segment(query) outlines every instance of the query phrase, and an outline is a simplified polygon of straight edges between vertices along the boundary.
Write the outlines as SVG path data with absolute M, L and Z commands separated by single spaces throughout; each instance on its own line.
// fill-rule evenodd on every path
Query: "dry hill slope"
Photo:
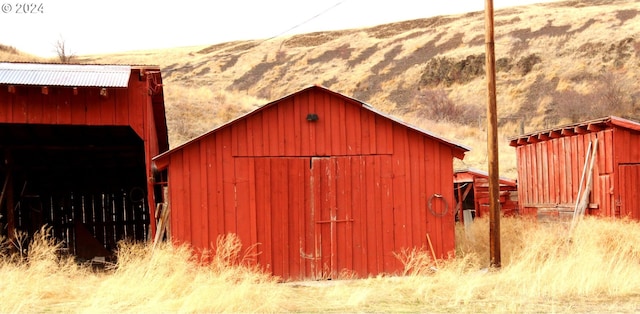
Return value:
M 485 110 L 484 51 L 484 17 L 482 11 L 461 15 L 443 16 L 381 25 L 369 28 L 314 33 L 263 40 L 229 42 L 208 46 L 81 57 L 80 62 L 159 64 L 163 71 L 171 141 L 174 146 L 257 105 L 261 105 L 312 84 L 319 84 L 361 100 L 419 126 L 474 148 L 464 161 L 465 165 L 484 168 L 486 146 L 482 120 Z M 614 114 L 632 118 L 640 116 L 640 94 L 637 90 L 640 60 L 640 1 L 604 1 L 567 1 L 510 8 L 495 11 L 495 27 L 500 131 L 505 137 L 524 131 L 600 116 Z M 502 171 L 508 175 L 515 175 L 514 150 L 507 146 L 506 138 L 501 149 Z

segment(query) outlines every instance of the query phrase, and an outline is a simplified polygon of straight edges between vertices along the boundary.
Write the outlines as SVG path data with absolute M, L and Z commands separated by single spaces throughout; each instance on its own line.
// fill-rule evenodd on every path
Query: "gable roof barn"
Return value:
M 219 236 L 231 233 L 237 234 L 245 249 L 256 256 L 255 262 L 265 270 L 285 280 L 332 278 L 345 271 L 360 277 L 383 273 L 399 273 L 403 267 L 394 254 L 415 247 L 427 247 L 430 238 L 437 258 L 445 258 L 455 251 L 454 236 L 453 158 L 463 158 L 468 148 L 402 122 L 378 111 L 365 103 L 320 86 L 314 85 L 269 103 L 154 158 L 157 168 L 166 172 L 170 205 L 169 231 L 173 241 L 189 243 L 197 248 L 210 248 Z

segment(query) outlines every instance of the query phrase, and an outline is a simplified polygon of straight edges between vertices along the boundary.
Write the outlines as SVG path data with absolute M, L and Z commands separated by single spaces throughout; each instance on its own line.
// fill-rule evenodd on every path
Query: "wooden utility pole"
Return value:
M 490 211 L 490 267 L 501 268 L 500 233 L 500 214 L 499 191 L 499 171 L 497 133 L 497 116 L 496 93 L 495 62 L 494 23 L 493 0 L 485 0 L 485 34 L 486 56 L 487 98 L 488 163 L 489 181 Z

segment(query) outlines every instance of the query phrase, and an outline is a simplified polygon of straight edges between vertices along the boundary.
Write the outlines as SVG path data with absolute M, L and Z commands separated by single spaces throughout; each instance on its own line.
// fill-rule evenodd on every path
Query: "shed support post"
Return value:
M 5 157 L 3 161 L 5 165 L 7 170 L 5 175 L 6 175 L 2 189 L 2 192 L 0 198 L 0 209 L 6 198 L 6 201 L 7 229 L 7 237 L 9 241 L 13 241 L 15 238 L 15 219 L 14 210 L 15 206 L 14 199 L 14 191 L 12 173 L 12 160 L 11 155 L 9 151 L 5 151 Z

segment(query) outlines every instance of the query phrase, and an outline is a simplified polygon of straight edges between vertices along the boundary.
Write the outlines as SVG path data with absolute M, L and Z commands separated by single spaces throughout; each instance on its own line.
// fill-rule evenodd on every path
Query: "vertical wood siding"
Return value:
M 266 270 L 285 279 L 307 279 L 334 278 L 346 270 L 361 277 L 382 273 L 398 273 L 403 267 L 394 254 L 413 247 L 427 249 L 427 233 L 439 258 L 445 258 L 454 251 L 453 147 L 363 108 L 360 104 L 321 90 L 311 89 L 294 95 L 194 141 L 168 155 L 170 199 L 172 203 L 171 224 L 173 240 L 188 242 L 199 248 L 210 248 L 220 234 L 237 233 L 245 248 L 256 256 L 255 261 Z M 306 121 L 307 113 L 316 113 L 320 119 L 315 122 Z M 433 198 L 431 211 L 427 207 L 427 201 L 432 194 L 440 194 L 443 198 Z
M 585 160 L 590 142 L 598 138 L 598 150 L 596 154 L 596 162 L 594 166 L 593 187 L 589 202 L 598 208 L 591 208 L 588 213 L 598 215 L 609 215 L 612 211 L 612 177 L 615 171 L 613 149 L 614 145 L 613 136 L 614 129 L 606 129 L 601 131 L 549 139 L 516 147 L 518 163 L 519 191 L 519 200 L 522 214 L 539 215 L 550 215 L 554 216 L 572 213 L 576 202 Z

